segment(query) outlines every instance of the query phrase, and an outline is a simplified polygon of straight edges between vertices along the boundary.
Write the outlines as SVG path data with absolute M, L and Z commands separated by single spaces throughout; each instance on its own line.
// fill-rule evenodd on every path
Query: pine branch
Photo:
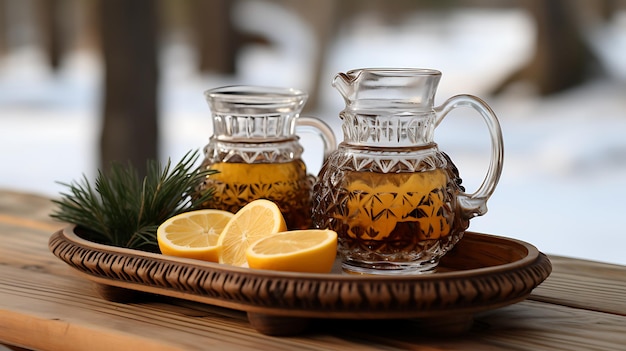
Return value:
M 147 161 L 147 174 L 143 179 L 139 179 L 137 171 L 129 164 L 124 166 L 114 163 L 107 173 L 99 170 L 93 186 L 83 174 L 81 182 L 58 183 L 68 188 L 68 192 L 62 192 L 60 199 L 52 201 L 59 207 L 50 215 L 55 219 L 75 224 L 87 233 L 87 239 L 110 245 L 158 252 L 156 230 L 163 221 L 180 213 L 200 208 L 202 204 L 212 197 L 213 189 L 206 190 L 201 194 L 197 194 L 198 187 L 207 176 L 217 171 L 193 168 L 199 156 L 198 151 L 190 151 L 172 168 L 169 160 L 164 167 L 158 162 L 151 160 Z

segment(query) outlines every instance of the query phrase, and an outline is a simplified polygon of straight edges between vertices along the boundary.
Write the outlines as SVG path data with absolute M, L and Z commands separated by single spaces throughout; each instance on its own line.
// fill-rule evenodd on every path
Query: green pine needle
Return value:
M 83 174 L 82 182 L 58 183 L 68 188 L 68 192 L 60 194 L 61 198 L 53 201 L 58 207 L 50 216 L 65 222 L 76 224 L 83 236 L 92 241 L 115 246 L 158 252 L 156 233 L 158 226 L 167 219 L 183 212 L 201 208 L 201 205 L 212 197 L 214 189 L 208 189 L 200 195 L 196 194 L 197 188 L 207 176 L 217 172 L 212 170 L 203 170 L 194 167 L 199 155 L 197 151 L 189 151 L 172 169 L 170 159 L 164 167 L 158 162 L 151 160 L 147 161 L 147 174 L 141 181 L 136 169 L 129 164 L 125 166 L 114 163 L 106 174 L 100 170 L 93 186 Z

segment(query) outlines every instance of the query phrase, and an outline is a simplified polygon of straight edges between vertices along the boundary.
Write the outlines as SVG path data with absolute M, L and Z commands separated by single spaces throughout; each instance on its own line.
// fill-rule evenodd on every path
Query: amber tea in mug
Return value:
M 306 168 L 304 162 L 300 159 L 283 163 L 236 163 L 220 162 L 204 166 L 220 172 L 207 177 L 204 186 L 215 189 L 214 196 L 203 206 L 209 208 L 217 208 L 235 213 L 246 204 L 256 199 L 262 198 L 270 200 L 278 204 L 289 228 L 294 229 L 305 229 L 311 227 L 311 217 L 310 213 L 312 182 L 306 174 Z
M 305 229 L 311 227 L 311 193 L 314 176 L 307 174 L 306 167 L 301 157 L 303 149 L 296 134 L 296 128 L 302 126 L 307 127 L 321 138 L 324 146 L 323 155 L 326 156 L 335 149 L 335 139 L 332 130 L 318 118 L 299 116 L 308 95 L 303 91 L 287 88 L 250 86 L 228 86 L 205 91 L 205 96 L 210 107 L 213 126 L 213 134 L 204 150 L 205 158 L 201 167 L 219 172 L 208 176 L 198 191 L 214 188 L 213 198 L 202 207 L 226 210 L 234 213 L 251 201 L 258 199 L 267 199 L 276 203 L 280 209 L 289 229 Z

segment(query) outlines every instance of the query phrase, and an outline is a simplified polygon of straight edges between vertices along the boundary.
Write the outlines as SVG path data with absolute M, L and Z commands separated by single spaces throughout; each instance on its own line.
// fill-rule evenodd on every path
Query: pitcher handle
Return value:
M 488 127 L 491 139 L 491 157 L 489 166 L 485 177 L 481 185 L 475 192 L 470 194 L 463 192 L 458 195 L 458 203 L 463 213 L 469 218 L 482 215 L 487 212 L 486 202 L 493 193 L 501 175 L 503 164 L 503 139 L 500 124 L 493 110 L 481 99 L 475 96 L 469 95 L 457 95 L 450 98 L 441 105 L 435 108 L 436 117 L 435 122 L 435 128 L 439 125 L 445 116 L 455 108 L 468 106 L 480 113 Z
M 314 117 L 301 116 L 296 119 L 296 125 L 299 126 L 310 127 L 319 135 L 323 142 L 324 151 L 323 154 L 323 162 L 327 159 L 331 152 L 333 152 L 336 148 L 336 139 L 333 130 L 326 123 L 319 119 Z

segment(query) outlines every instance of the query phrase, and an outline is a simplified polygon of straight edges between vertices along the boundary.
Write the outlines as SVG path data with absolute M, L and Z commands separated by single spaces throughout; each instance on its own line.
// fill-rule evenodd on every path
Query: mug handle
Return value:
M 314 117 L 301 116 L 296 119 L 296 126 L 311 127 L 312 131 L 313 129 L 317 135 L 319 135 L 323 142 L 323 146 L 324 150 L 323 155 L 323 161 L 325 161 L 328 157 L 336 148 L 336 139 L 333 130 L 324 122 L 319 119 Z
M 475 96 L 463 94 L 451 97 L 441 105 L 434 109 L 436 114 L 435 121 L 435 128 L 439 125 L 445 116 L 454 109 L 460 107 L 470 107 L 480 113 L 488 127 L 491 139 L 491 157 L 489 166 L 485 177 L 479 188 L 474 193 L 468 194 L 462 191 L 458 197 L 458 204 L 467 218 L 483 215 L 487 212 L 486 202 L 493 193 L 501 175 L 503 164 L 503 139 L 500 124 L 493 110 L 481 99 Z

